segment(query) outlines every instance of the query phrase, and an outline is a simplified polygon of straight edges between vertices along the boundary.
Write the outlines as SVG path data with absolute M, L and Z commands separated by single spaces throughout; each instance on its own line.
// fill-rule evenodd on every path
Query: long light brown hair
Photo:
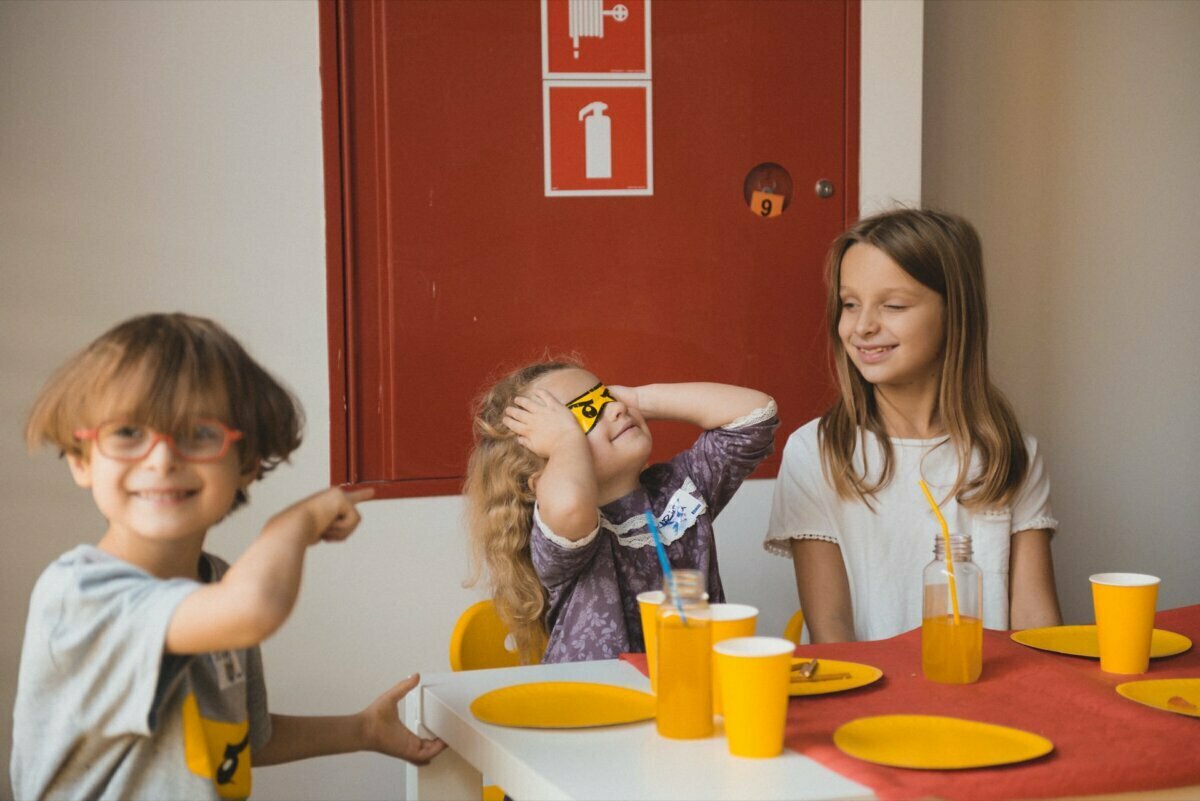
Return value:
M 546 594 L 533 566 L 530 543 L 535 495 L 530 481 L 545 467 L 545 460 L 517 442 L 517 437 L 503 422 L 504 411 L 538 379 L 551 372 L 581 366 L 571 358 L 561 358 L 534 363 L 505 375 L 476 401 L 473 422 L 474 447 L 468 463 L 464 492 L 467 500 L 469 533 L 472 555 L 472 574 L 466 585 L 474 585 L 485 570 L 497 614 L 513 636 L 523 663 L 539 662 L 546 642 Z
M 1028 455 L 1011 405 L 990 381 L 987 364 L 987 314 L 981 242 L 973 226 L 960 216 L 930 210 L 899 209 L 860 220 L 836 239 L 829 251 L 826 265 L 828 334 L 840 397 L 818 422 L 822 468 L 841 498 L 871 503 L 875 492 L 889 484 L 894 472 L 894 454 L 877 406 L 874 390 L 850 360 L 839 336 L 841 262 L 848 249 L 859 242 L 878 248 L 918 282 L 940 294 L 944 301 L 944 336 L 937 409 L 957 455 L 959 468 L 951 495 L 969 509 L 989 508 L 1009 502 L 1028 470 Z M 869 481 L 865 447 L 862 473 L 858 472 L 852 459 L 857 445 L 865 442 L 866 432 L 873 432 L 881 446 L 883 463 L 876 480 Z M 978 453 L 981 471 L 970 476 L 972 453 Z

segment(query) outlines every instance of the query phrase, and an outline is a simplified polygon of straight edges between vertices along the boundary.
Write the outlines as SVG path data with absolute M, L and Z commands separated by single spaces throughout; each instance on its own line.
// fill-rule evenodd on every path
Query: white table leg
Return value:
M 420 768 L 406 763 L 406 797 L 408 801 L 462 801 L 466 799 L 477 799 L 481 798 L 482 774 L 456 752 L 447 748 L 426 766 Z M 405 698 L 405 716 L 408 727 L 423 737 L 437 736 L 422 725 L 422 705 L 423 687 L 418 686 Z

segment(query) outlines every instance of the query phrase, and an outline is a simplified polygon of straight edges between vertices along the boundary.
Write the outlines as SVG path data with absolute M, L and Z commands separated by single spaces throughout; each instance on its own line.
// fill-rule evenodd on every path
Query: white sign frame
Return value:
M 560 79 L 556 80 L 543 80 L 543 136 L 544 158 L 544 189 L 546 197 L 599 196 L 654 196 L 653 153 L 652 80 L 601 80 L 589 81 Z M 550 112 L 550 90 L 554 87 L 577 88 L 599 88 L 637 87 L 645 89 L 646 117 L 646 188 L 568 189 L 552 189 L 552 158 Z
M 552 79 L 561 80 L 570 79 L 588 81 L 607 79 L 614 80 L 648 80 L 652 79 L 651 40 L 651 10 L 652 0 L 644 0 L 645 27 L 644 34 L 644 59 L 645 69 L 640 72 L 550 72 L 549 63 L 548 0 L 540 0 L 541 18 L 541 36 L 542 76 L 544 80 Z

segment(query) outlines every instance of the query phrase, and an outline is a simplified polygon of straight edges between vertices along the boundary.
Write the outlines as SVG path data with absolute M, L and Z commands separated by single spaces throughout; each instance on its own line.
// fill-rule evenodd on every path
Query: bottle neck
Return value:
M 952 561 L 971 561 L 973 551 L 971 537 L 967 535 L 950 534 L 950 554 Z M 934 557 L 938 560 L 946 560 L 946 545 L 945 540 L 939 533 L 934 542 Z
M 671 579 L 664 577 L 663 588 L 666 603 L 671 604 L 677 601 L 684 603 L 694 603 L 706 601 L 708 597 L 706 590 L 706 576 L 699 570 L 677 569 L 672 571 Z

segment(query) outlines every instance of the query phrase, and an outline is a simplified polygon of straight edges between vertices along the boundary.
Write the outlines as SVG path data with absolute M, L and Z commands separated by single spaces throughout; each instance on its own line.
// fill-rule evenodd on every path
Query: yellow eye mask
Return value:
M 566 404 L 577 420 L 585 434 L 589 434 L 599 419 L 603 407 L 615 400 L 602 382 Z

